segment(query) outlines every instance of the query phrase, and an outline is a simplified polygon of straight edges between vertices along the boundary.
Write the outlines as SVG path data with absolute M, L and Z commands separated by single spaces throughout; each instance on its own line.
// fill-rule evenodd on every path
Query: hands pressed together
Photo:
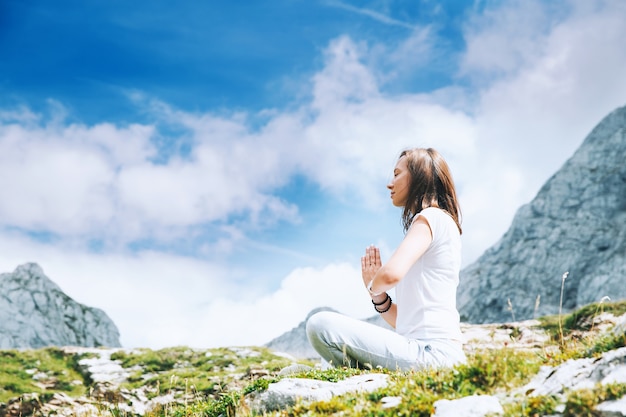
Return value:
M 372 245 L 366 248 L 365 255 L 361 257 L 362 276 L 364 284 L 366 287 L 374 277 L 376 273 L 382 266 L 379 249 Z
M 374 307 L 377 312 L 382 313 L 388 312 L 392 305 L 392 301 L 386 292 L 382 291 L 377 292 L 372 286 L 377 272 L 382 266 L 379 249 L 372 245 L 366 248 L 365 255 L 361 259 L 362 276 L 363 282 L 371 296 Z

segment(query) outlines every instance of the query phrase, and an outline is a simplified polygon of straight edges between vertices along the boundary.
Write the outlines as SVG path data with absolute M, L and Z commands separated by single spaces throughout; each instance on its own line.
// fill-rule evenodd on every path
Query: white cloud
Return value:
M 236 268 L 227 268 L 199 260 L 161 253 L 148 252 L 139 254 L 118 253 L 96 254 L 86 253 L 82 247 L 56 246 L 35 243 L 22 237 L 5 233 L 0 238 L 0 272 L 12 272 L 16 266 L 29 262 L 36 262 L 44 269 L 44 273 L 66 293 L 76 301 L 89 306 L 103 309 L 119 328 L 123 346 L 164 346 L 189 342 L 191 336 L 199 332 L 204 324 L 196 321 L 201 306 L 222 295 L 233 297 L 241 290 L 230 283 L 229 279 L 237 276 Z
M 322 268 L 299 268 L 293 271 L 283 280 L 279 289 L 272 293 L 263 295 L 248 294 L 234 298 L 218 298 L 205 309 L 197 324 L 204 323 L 206 335 L 197 335 L 193 344 L 201 346 L 216 335 L 220 335 L 219 340 L 226 345 L 263 344 L 298 325 L 312 309 L 323 306 L 334 308 L 353 317 L 362 318 L 373 315 L 373 310 L 358 270 L 353 265 L 344 263 L 336 264 L 332 263 Z
M 366 8 L 362 8 L 353 6 L 344 2 L 338 1 L 327 1 L 327 4 L 331 6 L 336 7 L 358 14 L 362 15 L 367 16 L 379 22 L 389 25 L 402 27 L 412 29 L 414 26 L 409 23 L 398 20 L 391 17 L 387 14 L 377 11 Z
M 312 309 L 324 305 L 360 318 L 372 315 L 371 307 L 358 270 L 350 264 L 330 264 L 322 268 L 297 268 L 285 278 L 276 292 L 268 293 L 259 282 L 237 285 L 238 271 L 199 260 L 159 253 L 125 254 L 88 254 L 77 248 L 57 247 L 34 243 L 18 236 L 1 236 L 0 241 L 0 271 L 12 272 L 17 265 L 36 260 L 44 269 L 44 273 L 71 297 L 82 304 L 103 309 L 119 328 L 123 345 L 127 347 L 148 347 L 157 348 L 184 344 L 198 348 L 240 345 L 262 345 L 300 323 Z
M 99 231 L 114 217 L 115 203 L 110 194 L 117 162 L 138 153 L 138 150 L 147 148 L 147 139 L 151 130 L 137 126 L 118 128 L 108 125 L 98 125 L 91 128 L 74 125 L 59 127 L 54 125 L 36 126 L 8 123 L 0 126 L 0 188 L 9 196 L 0 205 L 0 222 L 6 225 L 34 230 L 43 230 L 72 235 Z
M 160 252 L 129 254 L 122 248 L 113 253 L 89 253 L 74 237 L 114 238 L 122 242 L 157 237 L 168 244 L 171 237 L 202 236 L 195 229 L 212 223 L 225 234 L 212 246 L 220 256 L 236 249 L 248 232 L 223 220 L 233 215 L 244 216 L 254 226 L 270 226 L 280 219 L 298 222 L 298 208 L 275 192 L 296 174 L 302 174 L 335 197 L 371 207 L 389 203 L 383 186 L 400 149 L 411 146 L 432 146 L 440 149 L 450 164 L 459 187 L 464 216 L 464 257 L 473 260 L 506 231 L 514 214 L 569 157 L 600 118 L 626 101 L 626 48 L 626 6 L 622 1 L 563 1 L 560 8 L 541 2 L 507 2 L 488 9 L 466 27 L 467 51 L 460 57 L 459 84 L 431 93 L 392 95 L 383 90 L 386 75 L 378 64 L 383 50 L 403 68 L 419 66 L 410 50 L 430 51 L 431 33 L 413 32 L 411 40 L 392 48 L 371 47 L 342 36 L 327 47 L 324 68 L 312 78 L 311 101 L 291 110 L 261 112 L 268 124 L 253 129 L 246 114 L 193 114 L 155 100 L 137 99 L 155 119 L 154 125 L 67 125 L 59 118 L 47 123 L 28 109 L 0 111 L 0 187 L 7 196 L 0 204 L 0 224 L 13 228 L 45 229 L 69 238 L 52 247 L 6 230 L 0 238 L 0 271 L 12 271 L 20 262 L 37 261 L 51 278 L 80 302 L 104 308 L 119 325 L 126 346 L 262 344 L 299 323 L 311 309 L 325 304 L 355 316 L 367 316 L 371 312 L 355 264 L 340 264 L 329 258 L 326 267 L 311 268 L 308 260 L 285 277 L 277 290 L 271 293 L 263 282 L 253 282 L 244 266 L 223 265 Z M 169 127 L 177 127 L 182 136 L 169 138 L 189 145 L 189 153 L 158 149 L 153 138 L 167 137 Z M 281 262 L 281 250 L 275 250 L 277 257 L 268 262 Z
M 466 230 L 481 239 L 470 243 L 478 248 L 469 257 L 478 256 L 489 242 L 494 242 L 506 230 L 517 208 L 531 199 L 543 184 L 574 152 L 594 126 L 608 113 L 626 102 L 626 79 L 622 75 L 626 66 L 626 52 L 622 41 L 626 36 L 626 6 L 619 1 L 593 2 L 593 7 L 588 7 L 589 2 L 570 1 L 558 15 L 550 14 L 550 5 L 534 2 L 505 3 L 485 13 L 488 24 L 470 28 L 467 33 L 468 50 L 465 56 L 463 72 L 481 80 L 488 79 L 496 64 L 489 59 L 500 60 L 499 75 L 489 83 L 478 82 L 477 101 L 471 110 L 476 128 L 476 160 L 467 161 L 460 171 L 462 176 L 470 175 L 472 180 L 460 197 L 465 204 Z M 540 13 L 550 17 L 537 18 Z M 521 24 L 525 29 L 514 29 Z
M 465 30 L 467 49 L 461 60 L 460 74 L 478 76 L 480 80 L 492 81 L 494 76 L 505 76 L 522 69 L 536 58 L 544 53 L 543 37 L 548 29 L 554 15 L 546 12 L 546 5 L 536 0 L 521 1 L 516 0 L 496 5 L 493 9 L 488 6 L 482 14 L 472 15 L 467 24 Z

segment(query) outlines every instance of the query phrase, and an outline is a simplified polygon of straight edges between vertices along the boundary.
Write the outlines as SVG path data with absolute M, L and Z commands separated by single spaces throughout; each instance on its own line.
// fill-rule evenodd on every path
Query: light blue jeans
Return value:
M 333 312 L 324 311 L 315 314 L 308 319 L 306 326 L 307 336 L 311 344 L 324 360 L 336 367 L 346 366 L 354 368 L 373 369 L 380 367 L 392 370 L 408 371 L 429 368 L 452 367 L 458 364 L 467 362 L 461 343 L 444 339 L 421 340 L 411 339 L 398 334 L 392 330 Z

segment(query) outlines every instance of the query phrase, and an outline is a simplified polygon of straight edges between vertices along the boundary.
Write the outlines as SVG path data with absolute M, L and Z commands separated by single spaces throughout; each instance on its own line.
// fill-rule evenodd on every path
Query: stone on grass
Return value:
M 626 397 L 622 397 L 621 399 L 613 401 L 607 401 L 600 404 L 596 407 L 596 410 L 601 417 L 622 417 L 626 416 Z
M 439 400 L 434 403 L 435 411 L 432 417 L 483 417 L 489 415 L 502 415 L 504 411 L 499 401 L 496 397 L 487 395 L 475 395 L 453 400 Z
M 249 395 L 246 402 L 252 411 L 258 413 L 281 410 L 294 405 L 299 401 L 312 402 L 329 400 L 334 397 L 352 392 L 369 392 L 387 386 L 388 375 L 372 373 L 354 376 L 342 381 L 334 382 L 297 378 L 285 378 L 275 383 L 270 384 L 267 390 L 260 392 L 255 392 Z
M 557 395 L 569 390 L 591 389 L 597 384 L 626 383 L 626 346 L 606 353 L 599 358 L 586 358 L 568 361 L 554 368 L 550 367 L 542 367 L 540 371 L 527 385 L 523 387 L 522 391 L 530 395 Z

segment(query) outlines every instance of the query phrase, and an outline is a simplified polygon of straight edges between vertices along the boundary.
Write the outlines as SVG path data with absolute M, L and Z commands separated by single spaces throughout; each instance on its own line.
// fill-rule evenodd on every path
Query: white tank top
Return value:
M 458 285 L 461 262 L 461 243 L 460 234 L 456 224 L 450 215 L 438 208 L 430 207 L 421 211 L 416 217 L 421 216 L 426 219 L 432 232 L 433 240 L 426 252 L 412 267 L 396 287 L 397 316 L 396 321 L 396 332 L 411 339 L 446 339 L 462 341 L 459 315 L 456 305 L 456 293 Z

